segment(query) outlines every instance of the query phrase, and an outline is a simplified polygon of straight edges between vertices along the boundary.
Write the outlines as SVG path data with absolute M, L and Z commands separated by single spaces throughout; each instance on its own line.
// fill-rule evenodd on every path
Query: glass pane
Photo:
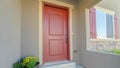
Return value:
M 96 12 L 96 22 L 97 34 L 97 38 L 106 38 L 106 13 L 102 11 L 97 9 Z
M 108 14 L 106 14 L 106 18 L 107 28 L 107 38 L 113 38 L 113 19 L 112 15 Z

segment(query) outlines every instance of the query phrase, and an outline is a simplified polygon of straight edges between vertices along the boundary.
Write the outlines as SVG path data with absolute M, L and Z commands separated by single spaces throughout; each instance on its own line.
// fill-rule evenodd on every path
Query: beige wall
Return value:
M 21 33 L 20 35 L 21 27 L 21 0 L 0 0 L 0 68 L 12 68 L 12 64 L 14 63 L 21 57 L 20 52 L 21 47 L 20 46 L 21 42 L 20 44 L 20 39 L 21 39 L 20 37 Z
M 80 64 L 84 65 L 86 68 L 119 68 L 120 67 L 119 62 L 120 64 L 120 56 L 118 55 L 114 55 L 110 54 L 100 53 L 88 51 L 86 50 L 86 46 L 89 45 L 87 41 L 88 41 L 89 34 L 88 30 L 89 32 L 89 25 L 88 24 L 90 23 L 86 22 L 89 20 L 86 20 L 86 17 L 85 8 L 83 8 L 81 7 L 85 5 L 84 4 L 79 6 L 80 10 L 80 16 L 79 14 L 80 21 L 79 19 L 80 22 L 77 27 L 79 28 L 76 30 L 79 30 L 79 37 L 78 35 L 79 39 L 80 42 L 76 43 L 80 45 L 79 46 L 80 50 L 79 48 L 80 57 L 79 55 L 80 59 Z
M 39 57 L 39 34 L 38 36 L 39 32 L 39 1 L 35 0 L 22 0 L 22 22 L 21 35 L 22 33 L 21 37 L 22 35 L 21 42 L 21 47 L 22 45 L 21 53 L 22 57 L 29 56 L 34 56 Z

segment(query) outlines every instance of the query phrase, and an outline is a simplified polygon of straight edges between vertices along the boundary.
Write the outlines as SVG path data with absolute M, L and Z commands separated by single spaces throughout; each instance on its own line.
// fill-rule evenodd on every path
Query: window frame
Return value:
M 108 38 L 107 36 L 106 38 L 97 38 L 97 35 L 95 39 L 115 39 L 115 35 L 114 34 L 115 34 L 115 23 L 114 23 L 114 16 L 115 16 L 115 12 L 111 10 L 99 6 L 92 7 L 98 10 L 103 11 L 104 13 L 112 15 L 113 22 L 112 22 L 113 23 L 113 38 Z M 106 31 L 107 31 L 107 27 L 106 27 Z M 105 22 L 106 22 L 106 19 L 105 19 Z M 107 25 L 107 23 L 105 23 Z M 91 37 L 90 39 L 92 39 Z M 97 23 L 97 22 L 96 22 Z M 97 29 L 97 28 L 96 28 Z M 96 31 L 97 32 L 97 31 Z M 97 33 L 96 33 L 97 34 Z

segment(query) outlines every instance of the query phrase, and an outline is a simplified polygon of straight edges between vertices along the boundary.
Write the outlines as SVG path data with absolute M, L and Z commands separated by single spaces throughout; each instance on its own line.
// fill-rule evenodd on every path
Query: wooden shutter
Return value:
M 90 37 L 92 38 L 96 38 L 96 9 L 95 8 L 91 8 L 89 11 L 89 15 L 90 25 Z
M 118 39 L 118 18 L 115 14 L 114 19 L 114 26 L 115 28 L 114 27 L 115 31 L 115 39 Z

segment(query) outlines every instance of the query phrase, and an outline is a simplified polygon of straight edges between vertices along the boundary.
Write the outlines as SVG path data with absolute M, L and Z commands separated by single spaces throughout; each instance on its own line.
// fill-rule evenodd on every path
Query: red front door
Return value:
M 55 61 L 68 60 L 68 56 L 69 58 L 68 53 L 68 10 L 54 7 L 46 5 L 44 5 L 43 18 L 43 58 L 44 62 L 51 62 Z

